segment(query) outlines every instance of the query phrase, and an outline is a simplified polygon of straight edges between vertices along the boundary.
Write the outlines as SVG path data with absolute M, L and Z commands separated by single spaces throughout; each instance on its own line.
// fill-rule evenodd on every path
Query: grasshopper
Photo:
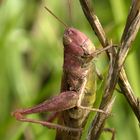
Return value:
M 96 69 L 94 64 L 92 61 L 95 56 L 101 53 L 101 52 L 110 48 L 110 45 L 104 49 L 95 51 L 95 47 L 90 40 L 85 34 L 74 28 L 68 26 L 59 19 L 46 7 L 44 8 L 51 13 L 55 17 L 66 27 L 63 38 L 64 50 L 63 75 L 61 85 L 61 93 L 57 96 L 56 96 L 51 99 L 47 100 L 40 104 L 30 108 L 24 109 L 19 109 L 12 113 L 12 114 L 17 120 L 25 122 L 30 122 L 40 124 L 49 128 L 57 129 L 56 139 L 64 140 L 68 138 L 71 139 L 80 139 L 81 133 L 82 128 L 85 126 L 86 120 L 90 111 L 95 111 L 103 113 L 107 113 L 99 109 L 92 108 L 94 102 L 96 97 Z M 37 120 L 26 118 L 26 115 L 36 113 L 44 112 L 45 111 L 49 111 L 54 112 L 52 116 L 46 121 Z M 58 124 L 51 123 L 58 115 Z M 67 132 L 64 135 L 63 132 Z

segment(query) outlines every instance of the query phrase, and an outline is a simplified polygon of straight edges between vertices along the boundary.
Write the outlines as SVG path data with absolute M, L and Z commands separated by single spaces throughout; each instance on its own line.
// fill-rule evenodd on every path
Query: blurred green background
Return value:
M 18 122 L 11 116 L 11 112 L 16 109 L 21 107 L 25 108 L 39 103 L 59 93 L 61 81 L 63 58 L 63 50 L 62 39 L 64 28 L 58 21 L 47 12 L 45 11 L 44 6 L 48 7 L 66 23 L 71 26 L 77 28 L 89 36 L 89 37 L 94 43 L 96 47 L 100 47 L 100 43 L 94 34 L 84 16 L 80 6 L 79 1 L 72 1 L 71 4 L 72 10 L 71 12 L 72 18 L 70 18 L 70 13 L 67 0 L 63 0 L 59 1 L 55 0 L 50 1 L 48 0 L 0 0 L 0 140 L 53 140 L 55 136 L 55 131 L 39 125 Z M 130 5 L 131 0 L 101 0 L 103 1 L 94 0 L 93 3 L 95 10 L 100 19 L 108 37 L 112 39 L 114 43 L 118 43 L 122 33 L 127 15 Z M 117 97 L 113 109 L 113 115 L 107 122 L 107 126 L 110 127 L 115 128 L 116 132 L 116 140 L 140 140 L 140 131 L 138 126 L 138 122 L 125 99 L 120 93 L 114 92 Z M 140 49 L 138 48 L 140 44 L 140 33 L 139 33 L 126 61 L 125 66 L 129 80 L 137 97 L 140 92 L 139 84 L 140 82 L 140 64 L 139 59 Z M 101 55 L 103 56 L 96 58 L 96 63 L 102 73 L 107 69 L 107 63 L 105 55 Z M 101 138 L 101 140 L 110 140 L 110 134 L 104 132 Z M 40 115 L 32 115 L 33 118 L 47 118 L 46 112 Z M 83 135 L 83 140 L 86 138 Z

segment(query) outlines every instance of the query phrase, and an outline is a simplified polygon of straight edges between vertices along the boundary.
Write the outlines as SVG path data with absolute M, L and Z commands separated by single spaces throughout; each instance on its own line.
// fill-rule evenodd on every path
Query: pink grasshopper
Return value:
M 102 52 L 110 48 L 112 46 L 109 46 L 104 49 L 95 51 L 95 47 L 94 46 L 86 35 L 75 28 L 69 27 L 65 24 L 59 19 L 46 7 L 44 8 L 48 11 L 60 21 L 66 27 L 63 38 L 64 50 L 64 54 L 63 75 L 61 87 L 61 93 L 57 96 L 56 96 L 51 99 L 47 100 L 40 104 L 30 108 L 24 109 L 19 109 L 12 113 L 12 114 L 17 120 L 25 122 L 30 122 L 40 124 L 47 127 L 56 129 L 61 130 L 77 132 L 80 132 L 84 126 L 85 119 L 86 119 L 90 111 L 95 111 L 103 113 L 108 113 L 98 109 L 96 109 L 92 108 L 93 104 L 95 100 L 95 86 L 96 82 L 94 78 L 95 78 L 95 67 L 93 63 L 92 62 L 93 58 Z M 50 119 L 47 119 L 50 121 L 45 121 L 30 119 L 25 117 L 26 115 L 36 113 L 44 112 L 45 111 L 49 111 L 54 112 L 54 113 Z M 59 115 L 59 124 L 55 124 L 51 122 L 58 115 Z M 91 86 L 87 86 L 89 85 L 89 79 L 91 83 L 92 82 Z

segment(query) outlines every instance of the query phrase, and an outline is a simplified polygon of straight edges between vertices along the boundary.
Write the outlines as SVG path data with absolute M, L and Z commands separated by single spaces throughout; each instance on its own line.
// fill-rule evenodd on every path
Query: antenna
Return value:
M 54 17 L 66 28 L 70 27 L 66 24 L 59 18 L 50 10 L 45 6 L 44 8 Z
M 68 7 L 69 19 L 70 24 L 72 24 L 73 20 L 72 22 L 72 12 L 71 5 L 72 7 L 71 3 L 71 0 L 69 0 L 67 1 Z

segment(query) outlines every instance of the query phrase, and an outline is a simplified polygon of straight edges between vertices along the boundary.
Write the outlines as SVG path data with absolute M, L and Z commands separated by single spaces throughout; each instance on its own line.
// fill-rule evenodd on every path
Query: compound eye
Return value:
M 72 41 L 73 40 L 69 37 L 67 36 L 69 35 L 64 35 L 63 40 L 63 44 L 65 45 L 69 45 Z

